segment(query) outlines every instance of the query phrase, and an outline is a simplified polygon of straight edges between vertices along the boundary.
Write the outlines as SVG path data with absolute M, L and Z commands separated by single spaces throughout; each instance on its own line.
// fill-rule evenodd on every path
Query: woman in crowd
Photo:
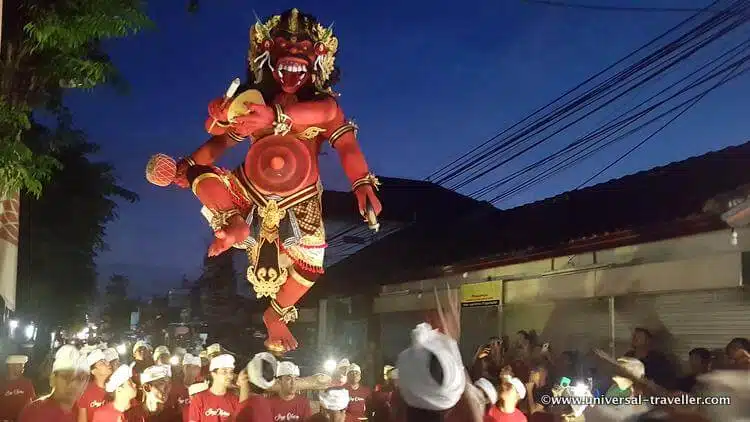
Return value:
M 319 393 L 320 411 L 308 419 L 309 422 L 344 422 L 348 420 L 356 420 L 352 416 L 347 414 L 347 408 L 350 403 L 350 397 L 348 389 L 339 387 L 324 390 Z
M 86 355 L 87 363 L 90 369 L 90 379 L 87 387 L 83 394 L 77 403 L 78 413 L 77 422 L 89 422 L 93 420 L 93 416 L 96 411 L 105 405 L 107 393 L 105 390 L 105 383 L 112 373 L 112 369 L 103 350 L 99 349 L 94 349 Z

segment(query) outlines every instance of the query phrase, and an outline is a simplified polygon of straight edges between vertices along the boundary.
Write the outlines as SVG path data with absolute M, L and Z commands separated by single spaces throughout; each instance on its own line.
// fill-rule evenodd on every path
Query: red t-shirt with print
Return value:
M 277 396 L 269 398 L 272 415 L 275 422 L 301 422 L 305 421 L 312 416 L 311 407 L 307 398 L 296 394 L 291 400 L 284 400 Z

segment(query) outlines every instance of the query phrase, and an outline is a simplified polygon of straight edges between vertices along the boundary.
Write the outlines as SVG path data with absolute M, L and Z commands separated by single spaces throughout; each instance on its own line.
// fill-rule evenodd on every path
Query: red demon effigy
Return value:
M 332 89 L 339 73 L 334 63 L 339 43 L 331 29 L 322 26 L 313 16 L 292 9 L 251 26 L 247 84 L 241 88 L 239 79 L 232 82 L 225 96 L 209 102 L 206 129 L 212 137 L 189 156 L 176 162 L 169 156 L 157 153 L 148 163 L 146 174 L 148 181 L 160 186 L 175 184 L 181 187 L 190 187 L 204 206 L 202 210 L 216 236 L 208 251 L 208 256 L 217 256 L 232 247 L 246 250 L 249 261 L 247 276 L 259 299 L 266 296 L 272 300 L 263 317 L 268 332 L 266 346 L 271 352 L 281 353 L 294 349 L 299 345 L 286 325 L 297 318 L 296 304 L 322 273 L 326 243 L 322 215 L 322 189 L 317 159 L 325 140 L 337 151 L 362 215 L 373 229 L 377 229 L 377 216 L 383 208 L 375 193 L 379 183 L 370 171 L 356 139 L 357 127 L 345 117 Z M 219 168 L 213 164 L 227 149 L 246 140 L 252 143 L 242 165 L 232 171 Z

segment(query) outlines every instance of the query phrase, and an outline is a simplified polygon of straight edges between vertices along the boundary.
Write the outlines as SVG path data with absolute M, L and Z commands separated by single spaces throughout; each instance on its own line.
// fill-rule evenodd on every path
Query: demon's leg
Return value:
M 288 277 L 277 293 L 276 299 L 271 301 L 271 305 L 262 316 L 268 332 L 268 338 L 265 342 L 266 347 L 273 352 L 281 353 L 298 348 L 298 343 L 288 328 L 287 323 L 292 322 L 296 317 L 296 310 L 294 306 L 314 284 L 319 275 L 295 266 L 290 268 Z
M 250 230 L 244 219 L 239 213 L 236 205 L 232 200 L 232 196 L 227 186 L 219 175 L 215 173 L 212 168 L 204 166 L 193 166 L 188 171 L 188 178 L 191 183 L 193 192 L 201 202 L 205 206 L 213 213 L 214 217 L 211 225 L 214 230 L 216 238 L 210 246 L 208 252 L 208 256 L 216 256 L 229 249 L 235 244 L 243 241 L 249 236 Z

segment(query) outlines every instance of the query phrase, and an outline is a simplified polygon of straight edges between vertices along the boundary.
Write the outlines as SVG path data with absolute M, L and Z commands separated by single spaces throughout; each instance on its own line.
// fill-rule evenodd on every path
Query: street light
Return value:
M 13 337 L 15 329 L 18 327 L 19 323 L 19 321 L 17 320 L 10 320 L 9 322 L 9 326 L 10 336 Z
M 35 331 L 35 327 L 33 323 L 28 325 L 25 328 L 24 334 L 25 334 L 27 340 L 31 341 L 34 337 Z

